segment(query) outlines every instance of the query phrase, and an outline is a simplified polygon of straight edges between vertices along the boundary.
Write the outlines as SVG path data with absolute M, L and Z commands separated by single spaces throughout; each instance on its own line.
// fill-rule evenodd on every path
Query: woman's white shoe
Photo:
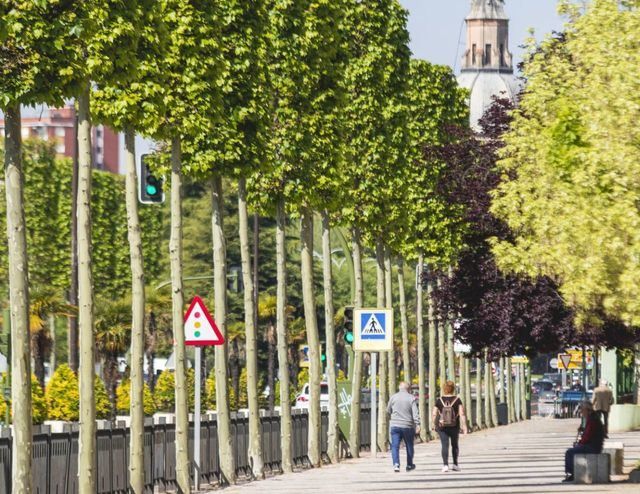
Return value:
M 449 467 L 446 465 L 442 467 L 442 472 L 445 473 L 449 471 Z
M 460 471 L 460 467 L 457 465 L 453 465 L 452 468 L 453 471 Z

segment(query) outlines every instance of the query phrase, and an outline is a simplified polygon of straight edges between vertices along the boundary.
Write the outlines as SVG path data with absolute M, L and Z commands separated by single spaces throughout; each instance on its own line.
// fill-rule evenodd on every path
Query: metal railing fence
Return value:
M 37 494 L 78 494 L 78 438 L 77 423 L 73 427 L 64 432 L 40 432 L 33 435 L 32 458 L 33 492 Z M 123 494 L 128 492 L 129 480 L 129 429 L 121 426 L 97 430 L 96 440 L 97 494 Z M 149 493 L 174 490 L 176 486 L 175 441 L 175 424 L 147 424 L 144 436 L 145 491 Z M 221 478 L 216 419 L 212 417 L 201 423 L 200 483 L 212 485 L 220 483 Z M 261 418 L 262 444 L 264 464 L 270 473 L 281 472 L 280 417 L 277 413 L 266 412 Z M 246 415 L 231 413 L 232 441 L 237 475 L 250 477 L 251 471 L 247 453 L 249 440 L 248 419 Z M 303 468 L 308 467 L 308 414 L 300 410 L 292 410 L 293 429 L 292 436 L 294 463 L 296 467 Z M 0 440 L 0 494 L 11 494 L 11 455 L 12 439 L 6 430 Z M 360 436 L 363 450 L 369 448 L 369 438 L 370 408 L 362 408 L 361 416 Z M 327 461 L 328 411 L 322 411 L 321 447 L 323 456 Z M 193 442 L 194 426 L 190 423 L 189 456 L 193 460 Z

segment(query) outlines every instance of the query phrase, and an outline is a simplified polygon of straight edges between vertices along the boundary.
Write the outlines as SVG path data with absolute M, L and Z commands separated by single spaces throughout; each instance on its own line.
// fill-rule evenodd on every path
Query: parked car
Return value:
M 534 395 L 537 395 L 539 402 L 555 402 L 557 398 L 557 393 L 554 382 L 541 380 L 534 383 L 532 387 Z
M 544 380 L 538 380 L 532 384 L 532 392 L 534 395 L 538 395 L 543 392 L 555 391 L 555 385 L 552 381 Z
M 311 397 L 309 383 L 305 383 L 300 393 L 296 397 L 295 408 L 308 409 Z M 320 407 L 329 407 L 329 387 L 327 382 L 321 382 L 320 387 Z

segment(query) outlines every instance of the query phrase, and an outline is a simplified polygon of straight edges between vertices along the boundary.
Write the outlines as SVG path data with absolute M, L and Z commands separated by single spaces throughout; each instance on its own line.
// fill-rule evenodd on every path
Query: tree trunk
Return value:
M 425 355 L 424 328 L 423 305 L 424 300 L 423 293 L 423 288 L 421 280 L 421 275 L 424 268 L 424 257 L 420 254 L 418 262 L 418 282 L 416 288 L 416 320 L 417 342 L 418 375 L 419 387 L 419 392 L 418 399 L 421 429 L 420 437 L 423 442 L 428 441 L 429 433 L 428 414 L 425 389 L 426 382 L 425 369 Z
M 438 335 L 438 354 L 439 368 L 440 390 L 441 394 L 445 393 L 444 392 L 444 385 L 447 381 L 446 370 L 446 342 L 445 325 L 442 320 L 437 320 L 436 324 Z
M 436 326 L 434 316 L 433 288 L 433 281 L 430 279 L 428 283 L 427 291 L 429 337 L 428 356 L 429 374 L 428 378 L 429 386 L 428 394 L 429 410 L 429 418 L 430 430 L 435 427 L 431 420 L 432 412 L 435 406 L 437 393 L 437 376 L 438 362 L 436 338 Z
M 12 483 L 14 492 L 30 494 L 32 490 L 32 420 L 30 352 L 29 297 L 26 228 L 24 210 L 24 179 L 22 167 L 21 119 L 19 103 L 5 108 L 5 184 L 7 224 L 9 287 L 11 331 L 11 396 L 13 412 Z
M 352 396 L 349 445 L 352 457 L 359 458 L 360 454 L 360 437 L 359 433 L 360 425 L 361 395 L 361 384 L 363 368 L 363 363 L 362 352 L 354 352 L 353 375 L 351 378 L 352 388 Z M 355 291 L 354 308 L 362 308 L 364 303 L 364 290 L 362 266 L 362 257 L 361 234 L 359 227 L 354 226 L 352 232 L 352 250 L 354 270 L 355 286 Z
M 46 335 L 45 334 L 45 327 L 41 327 L 41 329 L 31 334 L 31 359 L 33 363 L 33 372 L 41 387 L 44 389 L 45 374 L 44 355 Z
M 465 406 L 464 398 L 466 394 L 466 389 L 467 385 L 466 378 L 464 371 L 464 359 L 461 357 L 459 360 L 459 382 L 458 380 L 459 388 L 459 395 Z
M 183 256 L 182 245 L 182 197 L 181 142 L 180 137 L 173 137 L 171 145 L 171 230 L 169 248 L 170 256 L 172 291 L 172 317 L 175 359 L 175 403 L 176 425 L 176 477 L 179 490 L 184 494 L 190 494 L 191 490 L 190 479 L 188 449 L 189 426 L 188 419 L 188 393 L 186 375 L 186 360 L 184 326 L 183 317 L 184 303 L 182 263 Z
M 526 390 L 526 368 L 525 364 L 519 364 L 520 374 L 520 406 L 521 404 L 520 411 L 520 415 L 522 420 L 527 420 Z
M 144 357 L 145 337 L 144 333 L 145 321 L 145 286 L 141 231 L 138 211 L 137 192 L 137 176 L 135 156 L 135 132 L 128 128 L 125 132 L 125 151 L 126 173 L 125 183 L 126 187 L 125 196 L 127 215 L 128 235 L 132 281 L 132 326 L 131 330 L 130 395 L 130 412 L 131 422 L 130 457 L 129 468 L 131 489 L 136 494 L 143 494 L 145 485 L 144 464 Z
M 469 358 L 463 357 L 465 378 L 466 385 L 465 389 L 464 402 L 465 408 L 467 412 L 467 419 L 469 430 L 473 430 L 474 422 L 472 416 L 473 416 L 471 392 L 471 381 L 470 366 L 471 362 Z
M 78 307 L 78 255 L 77 248 L 78 232 L 77 209 L 78 187 L 78 180 L 79 166 L 78 162 L 79 146 L 79 137 L 78 116 L 76 112 L 74 119 L 74 137 L 76 144 L 74 147 L 74 154 L 72 164 L 72 184 L 71 182 L 72 194 L 71 231 L 71 242 L 70 246 L 71 254 L 71 275 L 69 293 L 69 304 L 75 307 Z M 68 362 L 71 369 L 77 373 L 79 366 L 79 359 L 78 320 L 77 316 L 69 316 L 68 321 Z
M 505 366 L 505 361 L 506 361 L 505 357 L 501 357 L 499 361 L 499 370 L 500 368 L 499 377 L 499 395 L 500 403 L 503 404 L 505 403 L 505 372 L 504 374 Z
M 282 469 L 286 474 L 293 471 L 292 429 L 291 406 L 289 394 L 290 380 L 288 354 L 287 319 L 286 272 L 286 237 L 285 233 L 286 223 L 286 217 L 284 200 L 280 198 L 277 203 L 276 216 L 276 256 L 277 278 L 277 299 L 276 316 L 277 336 L 278 358 L 280 389 L 281 424 L 280 441 L 282 456 Z
M 512 377 L 512 370 L 511 361 L 510 357 L 506 357 L 505 362 L 506 394 L 508 410 L 508 422 L 512 423 L 516 421 L 515 407 L 514 390 L 513 382 Z
M 487 350 L 485 350 L 484 357 L 484 419 L 486 427 L 490 428 L 494 426 L 492 419 L 490 403 L 491 387 L 491 371 L 490 364 L 487 359 Z
M 384 255 L 385 295 L 386 309 L 393 309 L 392 276 L 391 254 L 389 248 L 384 248 Z M 387 396 L 389 396 L 397 392 L 398 388 L 397 383 L 397 363 L 395 347 L 395 343 L 392 351 L 388 352 L 388 378 L 389 390 Z M 386 430 L 388 439 L 388 429 L 387 432 Z
M 156 343 L 156 337 L 157 325 L 155 313 L 151 309 L 148 318 L 148 330 L 147 337 L 148 337 L 146 354 L 147 358 L 147 370 L 149 387 L 152 393 L 155 389 L 155 372 L 154 363 Z
M 78 137 L 79 167 L 79 176 L 77 206 L 78 236 L 78 289 L 79 301 L 78 312 L 80 357 L 79 362 L 80 413 L 79 452 L 78 456 L 79 460 L 79 494 L 94 494 L 96 487 L 96 433 L 94 387 L 94 349 L 95 345 L 94 328 L 93 287 L 91 256 L 91 179 L 92 169 L 91 146 L 90 97 L 90 86 L 87 81 L 78 99 L 78 117 L 79 132 Z
M 240 247 L 242 272 L 244 287 L 244 309 L 247 379 L 247 392 L 249 415 L 249 444 L 248 455 L 254 478 L 264 478 L 264 467 L 262 457 L 262 448 L 260 418 L 258 396 L 257 333 L 256 329 L 255 312 L 254 287 L 249 240 L 249 219 L 247 207 L 246 188 L 246 179 L 242 176 L 238 181 L 238 208 Z
M 276 354 L 277 350 L 276 343 L 276 328 L 271 320 L 268 325 L 267 334 L 267 385 L 269 389 L 268 404 L 269 410 L 273 412 L 275 407 L 275 386 L 276 364 Z
M 475 406 L 476 412 L 476 425 L 478 429 L 484 428 L 483 411 L 483 403 L 482 396 L 483 392 L 482 383 L 482 361 L 480 358 L 476 358 L 476 367 L 477 371 L 476 376 L 476 402 Z
M 404 266 L 403 258 L 399 257 L 397 269 L 399 301 L 400 317 L 401 322 L 402 338 L 403 371 L 403 380 L 411 384 L 411 366 L 409 350 L 409 336 L 407 311 L 405 289 Z
M 456 381 L 455 368 L 455 362 L 454 343 L 453 330 L 454 332 L 452 321 L 450 318 L 445 327 L 447 338 L 447 357 L 448 379 L 455 382 Z
M 57 365 L 56 344 L 57 346 L 56 335 L 56 329 L 55 325 L 56 321 L 54 314 L 49 314 L 48 319 L 48 325 L 50 333 L 51 343 L 51 348 L 49 356 L 49 363 L 51 375 L 53 373 Z
M 388 363 L 387 361 L 391 354 L 386 352 L 379 352 L 379 370 L 378 374 L 379 382 L 378 407 L 377 420 L 378 418 L 378 430 L 377 439 L 378 447 L 383 451 L 387 451 L 388 423 L 388 417 L 386 411 L 387 404 L 389 396 L 388 391 Z M 383 308 L 387 307 L 385 290 L 386 286 L 385 279 L 385 247 L 381 240 L 378 240 L 376 244 L 376 259 L 377 263 L 376 267 L 377 279 L 376 287 L 377 299 L 377 308 Z
M 322 216 L 323 273 L 325 317 L 325 328 L 326 356 L 329 393 L 328 453 L 329 458 L 332 463 L 337 463 L 339 458 L 338 400 L 336 366 L 336 338 L 334 322 L 334 315 L 332 277 L 331 242 L 330 236 L 331 232 L 328 211 L 324 210 Z
M 314 467 L 321 467 L 321 422 L 320 399 L 320 383 L 322 375 L 319 334 L 316 313 L 313 277 L 313 212 L 307 207 L 303 207 L 301 211 L 301 241 L 302 245 L 301 258 L 301 267 L 303 300 L 307 338 L 309 349 L 309 384 L 310 392 L 309 415 L 309 441 L 308 454 L 310 463 Z
M 215 319 L 219 329 L 225 339 L 225 343 L 215 347 L 215 364 L 216 402 L 218 437 L 220 460 L 220 465 L 223 483 L 234 484 L 236 479 L 234 454 L 233 450 L 229 407 L 227 362 L 228 358 L 227 323 L 227 272 L 226 245 L 224 233 L 224 201 L 222 179 L 217 174 L 212 180 L 212 226 L 214 279 Z
M 489 366 L 489 372 L 488 376 L 490 383 L 489 390 L 490 388 L 490 393 L 489 397 L 490 401 L 490 406 L 491 420 L 493 424 L 493 427 L 498 427 L 499 423 L 498 422 L 497 406 L 495 389 L 496 385 L 495 378 L 492 369 L 492 364 L 490 361 Z

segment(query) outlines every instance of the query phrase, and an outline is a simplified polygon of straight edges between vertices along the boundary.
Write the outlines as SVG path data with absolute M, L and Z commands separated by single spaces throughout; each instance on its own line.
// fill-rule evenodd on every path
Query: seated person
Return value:
M 593 406 L 591 402 L 583 402 L 581 405 L 581 413 L 586 422 L 582 436 L 573 448 L 568 449 L 565 454 L 565 469 L 566 477 L 564 482 L 570 482 L 574 480 L 574 456 L 577 454 L 598 454 L 602 452 L 604 440 L 604 428 L 598 413 L 594 411 Z

